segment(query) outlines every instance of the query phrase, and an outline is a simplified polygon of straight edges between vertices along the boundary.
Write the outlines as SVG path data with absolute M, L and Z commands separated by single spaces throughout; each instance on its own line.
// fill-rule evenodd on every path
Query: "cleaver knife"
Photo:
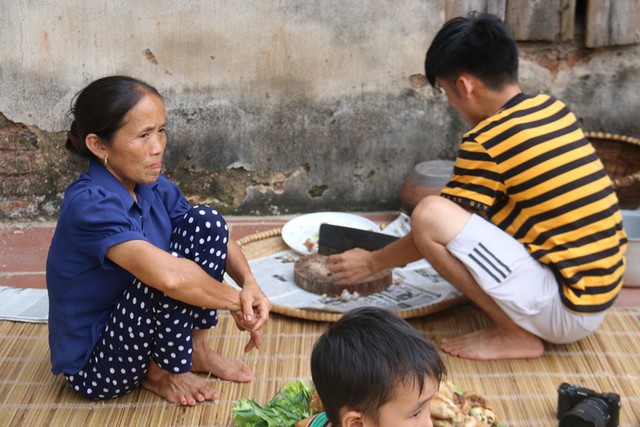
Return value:
M 318 253 L 322 255 L 328 255 L 340 253 L 355 248 L 361 248 L 369 251 L 373 251 L 381 248 L 398 239 L 398 237 L 376 232 L 325 223 L 320 224 L 318 246 Z

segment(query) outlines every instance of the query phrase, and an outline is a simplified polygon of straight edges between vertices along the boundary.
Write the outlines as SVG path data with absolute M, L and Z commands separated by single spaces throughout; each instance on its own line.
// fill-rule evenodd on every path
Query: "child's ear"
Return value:
M 352 410 L 347 409 L 342 412 L 340 417 L 341 419 L 341 427 L 362 427 L 364 426 L 362 418 L 362 413 Z

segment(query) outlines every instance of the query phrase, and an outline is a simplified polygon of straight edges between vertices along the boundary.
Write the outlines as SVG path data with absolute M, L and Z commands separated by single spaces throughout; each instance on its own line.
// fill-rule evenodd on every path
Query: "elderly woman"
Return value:
M 224 358 L 207 346 L 208 329 L 217 325 L 217 309 L 229 310 L 238 327 L 251 333 L 246 352 L 261 345 L 261 328 L 268 319 L 271 304 L 259 287 L 239 246 L 230 239 L 226 222 L 217 211 L 207 206 L 190 206 L 178 187 L 160 174 L 163 154 L 167 141 L 164 102 L 156 89 L 141 81 L 126 76 L 111 76 L 94 81 L 78 94 L 71 112 L 74 118 L 66 145 L 72 152 L 89 158 L 89 169 L 67 188 L 47 260 L 47 285 L 50 299 L 49 338 L 53 374 L 62 374 L 77 392 L 92 399 L 107 399 L 125 394 L 141 385 L 172 402 L 189 405 L 218 398 L 218 393 L 205 379 L 192 372 L 206 372 L 227 380 L 245 382 L 252 381 L 253 374 L 244 362 Z M 225 271 L 242 287 L 241 291 L 221 283 Z

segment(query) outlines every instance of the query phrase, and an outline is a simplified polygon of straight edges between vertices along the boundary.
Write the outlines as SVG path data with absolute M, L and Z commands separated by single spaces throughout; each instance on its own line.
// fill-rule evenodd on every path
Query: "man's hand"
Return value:
M 371 276 L 377 272 L 373 260 L 372 253 L 363 249 L 355 248 L 337 255 L 330 255 L 327 260 L 328 267 L 337 283 L 342 284 L 350 284 L 362 281 Z

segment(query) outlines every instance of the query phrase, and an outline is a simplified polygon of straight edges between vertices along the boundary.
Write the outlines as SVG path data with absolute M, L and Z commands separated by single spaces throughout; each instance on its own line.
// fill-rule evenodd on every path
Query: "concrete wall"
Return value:
M 447 105 L 445 97 L 433 94 L 422 77 L 425 49 L 444 20 L 444 2 L 432 0 L 370 0 L 276 1 L 256 0 L 132 1 L 10 0 L 0 3 L 0 219 L 54 218 L 65 186 L 84 168 L 84 162 L 64 152 L 64 134 L 71 121 L 65 115 L 76 92 L 95 78 L 116 73 L 132 75 L 155 85 L 166 99 L 170 141 L 165 158 L 165 173 L 180 184 L 190 200 L 211 202 L 225 212 L 240 214 L 281 214 L 319 210 L 384 210 L 397 208 L 396 196 L 404 177 L 418 161 L 454 157 L 459 138 L 466 126 Z M 560 97 L 570 105 L 588 129 L 640 136 L 638 89 L 640 85 L 640 49 L 635 46 L 590 51 L 572 45 L 522 45 L 521 81 L 528 92 L 544 91 Z

